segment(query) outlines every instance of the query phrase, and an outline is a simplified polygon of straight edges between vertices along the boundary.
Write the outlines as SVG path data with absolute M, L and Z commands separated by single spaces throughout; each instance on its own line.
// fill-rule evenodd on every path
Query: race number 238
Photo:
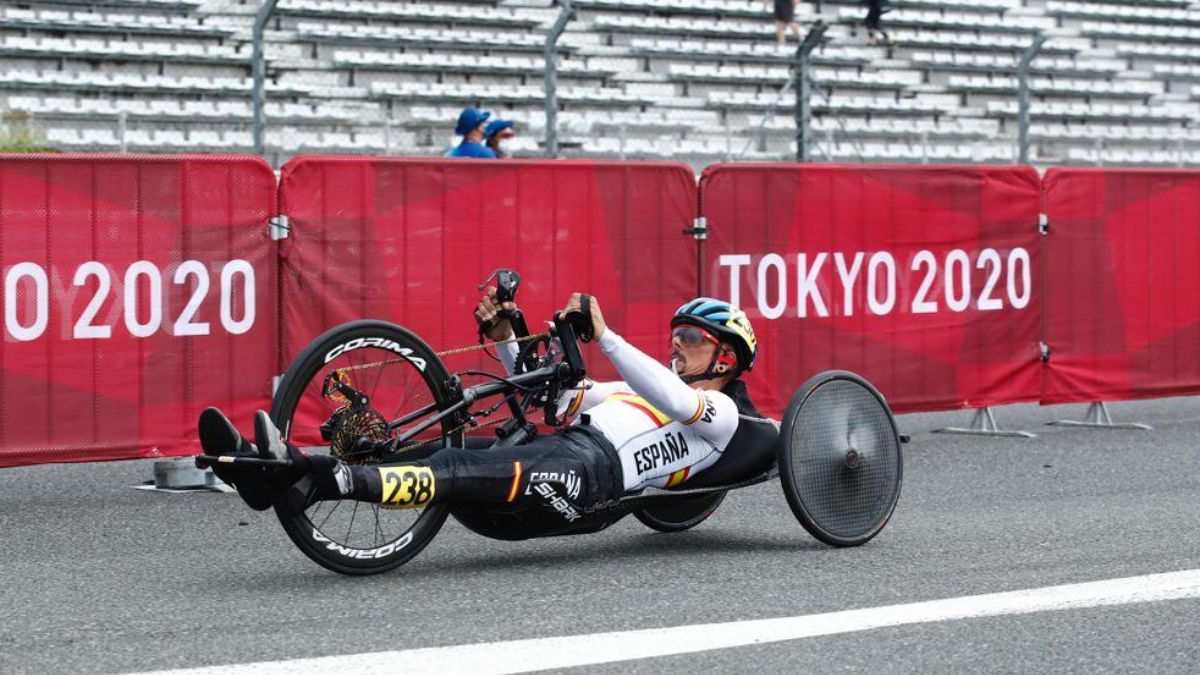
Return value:
M 431 501 L 435 493 L 435 483 L 432 471 L 428 467 L 406 466 L 404 467 L 384 467 L 379 469 L 383 490 L 383 504 L 401 507 L 416 507 L 425 505 Z

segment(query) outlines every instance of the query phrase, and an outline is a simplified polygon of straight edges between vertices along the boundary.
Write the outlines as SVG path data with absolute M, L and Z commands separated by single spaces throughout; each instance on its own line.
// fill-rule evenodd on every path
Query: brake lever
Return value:
M 501 268 L 492 272 L 477 288 L 481 291 L 485 289 L 488 283 L 495 279 L 497 282 L 497 301 L 501 303 L 509 302 L 513 302 L 521 281 L 521 276 L 514 270 L 505 268 Z
M 520 274 L 514 270 L 501 268 L 494 271 L 481 283 L 476 287 L 482 292 L 494 278 L 496 282 L 496 299 L 499 304 L 514 302 L 521 280 Z M 523 338 L 529 335 L 527 326 L 520 310 L 505 310 L 501 309 L 498 314 L 499 317 L 508 319 L 517 338 Z M 480 344 L 484 344 L 484 335 L 494 326 L 494 321 L 489 320 L 480 324 L 479 331 Z

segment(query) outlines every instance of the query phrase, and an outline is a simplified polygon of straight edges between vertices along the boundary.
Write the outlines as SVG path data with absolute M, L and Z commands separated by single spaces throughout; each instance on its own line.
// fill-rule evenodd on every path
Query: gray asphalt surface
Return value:
M 777 482 L 733 492 L 713 517 L 690 533 L 654 534 L 631 517 L 597 535 L 508 543 L 484 539 L 451 522 L 418 558 L 394 573 L 368 578 L 343 578 L 314 565 L 290 544 L 273 515 L 249 511 L 234 494 L 207 493 L 172 495 L 130 489 L 152 475 L 149 461 L 0 470 L 0 673 L 108 673 L 259 661 L 806 614 L 1200 568 L 1200 398 L 1112 404 L 1114 418 L 1152 423 L 1154 431 L 1103 431 L 1043 426 L 1049 420 L 1083 415 L 1084 406 L 998 408 L 1001 425 L 1037 431 L 1038 440 L 994 439 L 931 434 L 933 428 L 970 421 L 966 412 L 901 416 L 901 430 L 914 435 L 906 449 L 905 486 L 894 519 L 877 539 L 862 548 L 836 550 L 817 543 L 794 521 Z M 588 672 L 837 671 L 864 672 L 1200 672 L 1200 600 L 1175 601 L 908 626 L 585 668 Z

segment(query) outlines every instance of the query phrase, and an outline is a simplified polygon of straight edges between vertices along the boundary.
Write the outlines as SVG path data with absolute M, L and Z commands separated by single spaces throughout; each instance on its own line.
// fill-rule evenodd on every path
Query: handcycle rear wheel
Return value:
M 841 547 L 861 545 L 876 536 L 888 522 L 898 501 L 902 480 L 902 459 L 900 439 L 892 414 L 881 394 L 863 378 L 847 371 L 826 371 L 812 378 L 797 391 L 785 413 L 780 432 L 779 464 L 781 483 L 790 508 L 803 527 L 814 537 L 827 544 Z
M 386 465 L 411 458 L 407 453 L 357 456 L 346 439 L 366 436 L 380 443 L 394 437 L 399 430 L 387 430 L 387 423 L 431 404 L 437 411 L 449 406 L 448 374 L 442 361 L 423 340 L 401 326 L 381 321 L 355 321 L 332 328 L 311 342 L 288 368 L 274 398 L 271 417 L 286 439 L 310 453 L 334 453 L 349 463 Z M 306 477 L 290 489 L 273 495 L 274 510 L 293 543 L 313 561 L 333 571 L 349 575 L 367 575 L 389 571 L 412 559 L 430 542 L 445 522 L 450 506 L 442 504 L 411 510 L 396 510 L 361 502 L 311 502 L 303 494 L 311 485 Z M 462 444 L 462 432 L 452 415 L 417 437 L 425 454 L 448 444 Z M 368 397 L 367 410 L 349 414 L 349 399 L 328 386 L 333 379 Z M 328 426 L 326 439 L 322 434 L 321 424 Z
M 714 493 L 682 498 L 657 505 L 646 506 L 633 511 L 633 515 L 646 526 L 657 531 L 667 533 L 685 531 L 698 525 L 709 517 L 718 508 L 728 492 L 722 491 Z

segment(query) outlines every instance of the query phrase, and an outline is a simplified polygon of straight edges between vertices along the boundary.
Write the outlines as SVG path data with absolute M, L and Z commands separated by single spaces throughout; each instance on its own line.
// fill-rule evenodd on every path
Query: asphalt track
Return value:
M 272 515 L 250 512 L 235 495 L 210 493 L 171 495 L 130 489 L 151 476 L 147 461 L 0 470 L 0 673 L 114 673 L 268 661 L 815 614 L 1200 568 L 1200 398 L 1112 404 L 1114 418 L 1151 423 L 1153 432 L 1044 427 L 1049 420 L 1083 415 L 1083 406 L 1010 406 L 996 411 L 1001 425 L 1039 432 L 1035 440 L 980 438 L 931 434 L 931 429 L 970 420 L 964 412 L 900 417 L 901 429 L 914 437 L 906 448 L 905 485 L 895 517 L 880 537 L 862 548 L 837 550 L 822 546 L 798 527 L 775 482 L 733 493 L 712 518 L 690 533 L 654 534 L 631 518 L 598 535 L 509 543 L 486 540 L 450 523 L 420 557 L 391 575 L 349 579 L 319 569 L 291 546 Z M 1200 672 L 1200 599 L 1173 600 L 918 624 L 591 666 L 585 672 L 976 672 Z

